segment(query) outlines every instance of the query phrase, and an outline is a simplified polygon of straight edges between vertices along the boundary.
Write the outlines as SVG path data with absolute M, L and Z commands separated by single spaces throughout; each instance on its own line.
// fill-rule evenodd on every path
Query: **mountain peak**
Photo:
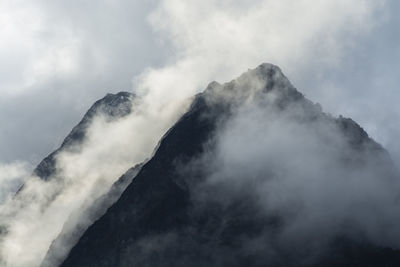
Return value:
M 91 117 L 96 114 L 94 113 L 102 112 L 104 115 L 112 117 L 122 117 L 130 113 L 131 109 L 131 103 L 130 103 L 134 96 L 134 94 L 127 92 L 122 91 L 115 94 L 109 93 L 104 97 L 96 102 L 89 110 L 85 115 Z
M 110 120 L 116 119 L 130 114 L 132 106 L 132 99 L 134 98 L 134 94 L 122 91 L 115 94 L 110 93 L 94 103 L 85 114 L 82 119 L 72 130 L 64 140 L 60 147 L 41 161 L 34 171 L 34 174 L 47 181 L 55 172 L 55 156 L 63 150 L 70 148 L 77 144 L 80 144 L 85 138 L 87 129 L 96 115 L 101 114 L 105 116 Z
M 224 105 L 227 107 L 236 107 L 240 106 L 247 101 L 251 101 L 254 99 L 264 99 L 269 98 L 279 105 L 284 105 L 293 101 L 305 98 L 290 82 L 278 66 L 268 63 L 264 63 L 253 69 L 250 69 L 232 81 L 222 84 L 214 81 L 209 84 L 203 94 L 205 98 L 210 104 L 215 103 Z
M 241 75 L 235 80 L 240 86 L 245 87 L 261 89 L 267 92 L 273 89 L 294 89 L 293 85 L 290 82 L 278 66 L 268 63 L 264 63 L 253 69 L 250 69 L 246 72 Z
M 257 72 L 261 74 L 267 75 L 271 73 L 278 73 L 282 75 L 283 77 L 283 73 L 281 69 L 276 65 L 269 63 L 263 63 L 253 69 L 249 69 L 248 73 L 249 72 Z

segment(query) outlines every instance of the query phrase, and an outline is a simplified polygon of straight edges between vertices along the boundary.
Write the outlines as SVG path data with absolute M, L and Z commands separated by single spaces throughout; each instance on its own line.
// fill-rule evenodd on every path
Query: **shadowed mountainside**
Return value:
M 325 167 L 341 168 L 336 172 L 344 177 L 331 177 L 335 179 L 357 179 L 367 174 L 379 179 L 386 177 L 398 177 L 387 152 L 367 135 L 361 127 L 350 119 L 333 117 L 322 112 L 320 106 L 312 103 L 294 88 L 278 67 L 268 64 L 262 64 L 254 70 L 250 70 L 235 80 L 222 85 L 213 81 L 203 93 L 196 96 L 189 111 L 166 133 L 153 157 L 143 166 L 115 204 L 85 232 L 61 266 L 65 267 L 142 266 L 400 266 L 400 255 L 398 251 L 379 246 L 365 234 L 363 228 L 357 224 L 346 225 L 344 219 L 343 228 L 331 229 L 329 225 L 320 236 L 303 238 L 297 234 L 286 234 L 292 219 L 300 220 L 294 215 L 301 206 L 288 207 L 288 210 L 271 209 L 257 190 L 274 185 L 271 181 L 310 174 L 306 167 L 298 173 L 280 167 L 287 158 L 279 158 L 281 148 L 286 150 L 285 143 L 277 144 L 278 149 L 270 153 L 281 160 L 278 165 L 271 165 L 267 159 L 259 158 L 261 165 L 258 170 L 244 166 L 233 171 L 242 161 L 232 164 L 232 154 L 221 153 L 222 144 L 239 118 L 244 117 L 241 123 L 249 123 L 248 118 L 261 118 L 260 125 L 266 121 L 267 129 L 289 124 L 293 127 L 277 132 L 288 140 L 300 145 L 300 152 L 304 151 L 304 155 L 287 157 L 288 162 L 311 156 L 328 159 L 308 166 L 319 175 L 325 175 Z M 240 142 L 240 133 L 245 134 L 247 130 L 244 126 L 234 138 Z M 316 230 L 324 226 L 310 223 Z M 260 134 L 260 141 L 269 136 Z M 245 151 L 233 150 L 239 155 Z M 271 115 L 274 121 L 268 122 Z M 300 130 L 306 133 L 302 137 Z M 306 217 L 299 219 L 306 221 Z

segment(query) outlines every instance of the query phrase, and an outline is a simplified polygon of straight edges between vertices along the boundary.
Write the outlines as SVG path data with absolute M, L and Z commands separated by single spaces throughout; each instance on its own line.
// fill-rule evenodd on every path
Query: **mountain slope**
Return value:
M 369 230 L 377 227 L 370 219 L 377 217 L 372 202 L 380 198 L 370 187 L 361 188 L 357 182 L 374 183 L 383 187 L 397 179 L 397 175 L 386 151 L 369 137 L 363 129 L 350 119 L 331 117 L 297 91 L 276 66 L 264 64 L 225 84 L 211 83 L 204 92 L 196 96 L 190 109 L 164 136 L 154 156 L 142 168 L 114 205 L 87 230 L 61 266 L 65 267 L 118 266 L 376 266 L 385 261 L 387 267 L 400 264 L 398 251 L 385 250 L 377 243 L 386 243 Z M 359 188 L 360 193 L 353 193 L 355 188 Z
M 66 256 L 72 245 L 76 243 L 79 238 L 86 229 L 91 224 L 102 215 L 104 214 L 108 207 L 112 205 L 117 200 L 136 174 L 141 169 L 141 163 L 130 169 L 114 183 L 109 192 L 97 199 L 83 211 L 77 211 L 69 216 L 70 218 L 64 223 L 63 228 L 58 237 L 52 243 L 47 254 L 42 263 L 42 266 L 53 266 L 60 263 Z M 110 121 L 127 116 L 132 112 L 132 99 L 134 95 L 128 92 L 120 92 L 115 94 L 108 94 L 103 98 L 95 102 L 85 114 L 82 119 L 72 130 L 67 136 L 59 148 L 44 159 L 39 164 L 34 170 L 34 174 L 46 181 L 53 178 L 56 173 L 56 158 L 58 154 L 80 146 L 87 136 L 87 130 L 95 116 L 103 115 Z M 80 217 L 79 221 L 74 220 L 75 217 Z
M 77 243 L 79 239 L 88 227 L 105 213 L 108 208 L 117 201 L 122 193 L 132 181 L 139 171 L 143 164 L 139 164 L 130 169 L 116 181 L 108 192 L 97 199 L 87 208 L 83 211 L 76 212 L 70 216 L 69 220 L 64 223 L 62 231 L 52 243 L 47 252 L 46 255 L 41 264 L 42 267 L 50 267 L 59 265 L 65 259 L 73 245 Z M 79 217 L 79 220 L 74 220 Z
M 45 180 L 49 179 L 56 172 L 55 161 L 56 155 L 63 151 L 80 144 L 85 139 L 87 128 L 96 114 L 102 114 L 109 118 L 109 119 L 123 117 L 131 113 L 131 102 L 133 95 L 128 92 L 120 92 L 116 94 L 108 94 L 103 98 L 95 102 L 85 114 L 81 121 L 74 127 L 64 140 L 60 147 L 49 155 L 38 164 L 34 171 L 34 174 Z
M 85 145 L 90 138 L 92 124 L 96 117 L 107 125 L 113 125 L 132 112 L 133 95 L 126 92 L 122 92 L 115 94 L 109 94 L 95 103 L 88 111 L 80 122 L 65 139 L 61 146 L 42 161 L 34 171 L 33 175 L 29 177 L 15 195 L 4 203 L 0 211 L 0 266 L 39 266 L 52 242 L 54 246 L 62 247 L 66 252 L 58 251 L 58 255 L 52 255 L 51 262 L 57 261 L 60 257 L 64 259 L 65 255 L 87 227 L 100 217 L 111 204 L 116 201 L 141 166 L 132 169 L 113 186 L 108 194 L 104 195 L 121 174 L 125 172 L 129 165 L 121 167 L 115 171 L 116 175 L 110 172 L 99 171 L 97 176 L 87 176 L 83 168 L 81 173 L 77 172 L 64 171 L 63 168 L 70 166 L 71 170 L 78 170 L 83 157 L 71 161 L 69 165 L 64 162 L 62 157 L 81 155 L 88 149 Z M 76 219 L 82 217 L 82 222 Z M 99 157 L 98 153 L 93 157 Z

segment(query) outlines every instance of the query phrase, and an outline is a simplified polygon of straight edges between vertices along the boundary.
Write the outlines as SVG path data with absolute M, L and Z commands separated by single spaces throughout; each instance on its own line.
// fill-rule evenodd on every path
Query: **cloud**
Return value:
M 148 99 L 132 98 L 132 114 L 121 118 L 112 120 L 100 114 L 94 118 L 87 130 L 87 135 L 82 144 L 67 149 L 56 155 L 56 173 L 48 181 L 44 181 L 37 177 L 31 177 L 24 183 L 24 188 L 18 195 L 2 205 L 0 212 L 3 227 L 7 229 L 2 238 L 0 244 L 1 258 L 5 266 L 38 266 L 45 256 L 53 240 L 61 234 L 67 236 L 74 231 L 73 225 L 79 225 L 82 219 L 87 221 L 87 216 L 83 214 L 97 200 L 109 191 L 114 182 L 131 167 L 146 160 L 152 153 L 162 136 L 183 111 L 189 100 L 184 101 L 170 111 L 166 110 L 148 110 L 148 107 L 155 104 Z M 70 249 L 73 244 L 68 243 L 61 247 L 57 247 L 62 251 Z M 70 225 L 66 229 L 62 227 L 67 221 Z M 57 254 L 64 252 L 53 251 Z M 71 219 L 71 215 L 77 217 Z
M 35 165 L 50 151 L 55 149 L 65 135 L 93 102 L 106 94 L 131 89 L 131 78 L 138 74 L 147 66 L 156 66 L 163 61 L 160 45 L 152 34 L 150 26 L 146 22 L 146 15 L 154 6 L 153 2 L 121 1 L 114 3 L 107 1 L 71 1 L 67 2 L 39 0 L 34 3 L 27 1 L 7 1 L 0 3 L 0 38 L 3 40 L 0 45 L 0 123 L 2 127 L 0 134 L 0 161 L 9 162 L 16 160 L 28 161 Z
M 395 1 L 326 1 L 322 2 L 305 0 L 294 3 L 287 1 L 253 1 L 251 5 L 244 1 L 207 1 L 200 3 L 177 1 L 163 1 L 152 15 L 151 20 L 157 33 L 169 40 L 174 48 L 176 61 L 176 65 L 167 65 L 164 69 L 161 84 L 167 93 L 175 80 L 179 80 L 185 89 L 197 82 L 197 88 L 203 89 L 210 80 L 225 81 L 238 75 L 246 69 L 264 62 L 271 62 L 281 67 L 294 83 L 310 98 L 320 103 L 328 111 L 337 115 L 341 114 L 353 118 L 367 129 L 369 133 L 387 148 L 398 162 L 400 148 L 397 143 L 399 114 L 396 108 L 399 97 L 397 90 L 400 80 L 392 73 L 399 68 L 399 59 L 398 36 L 394 33 L 400 24 L 396 11 L 400 5 Z M 153 77 L 152 84 L 157 82 L 157 77 Z
M 163 68 L 149 69 L 145 75 L 145 80 L 137 87 L 160 88 L 153 95 L 159 98 L 171 100 L 176 95 L 181 98 L 203 89 L 212 80 L 225 81 L 235 77 L 248 68 L 264 62 L 271 62 L 281 67 L 294 83 L 309 97 L 322 105 L 328 111 L 337 115 L 341 114 L 353 118 L 366 128 L 369 133 L 391 151 L 397 160 L 399 150 L 397 143 L 398 113 L 395 107 L 398 100 L 397 87 L 400 82 L 393 74 L 393 70 L 398 68 L 398 43 L 393 32 L 400 24 L 394 11 L 398 5 L 393 1 L 329 1 L 319 2 L 306 0 L 293 3 L 286 1 L 256 1 L 249 5 L 244 1 L 207 1 L 200 3 L 188 1 L 162 1 L 150 18 L 156 33 L 165 38 L 173 48 L 175 64 L 168 64 Z M 181 90 L 175 88 L 178 80 Z
M 287 212 L 287 238 L 295 238 L 294 242 L 303 242 L 308 237 L 310 242 L 321 239 L 316 238 L 341 231 L 340 227 L 349 220 L 363 230 L 372 239 L 380 245 L 400 247 L 400 233 L 397 227 L 398 191 L 400 184 L 397 177 L 390 177 L 389 167 L 384 164 L 384 154 L 364 155 L 359 151 L 352 149 L 342 132 L 322 120 L 310 124 L 298 122 L 298 107 L 281 114 L 269 109 L 263 110 L 258 107 L 249 107 L 241 111 L 218 137 L 217 160 L 211 160 L 217 169 L 210 178 L 210 183 L 223 184 L 234 183 L 233 187 L 238 186 L 236 192 L 242 192 L 239 188 L 254 183 L 251 192 L 256 194 L 255 198 L 259 197 L 267 212 L 278 213 Z M 359 157 L 366 161 L 359 166 L 356 162 Z
M 0 204 L 4 202 L 7 198 L 13 195 L 23 183 L 28 176 L 29 178 L 29 173 L 30 167 L 27 163 L 21 162 L 16 162 L 9 164 L 4 164 L 0 165 Z
M 167 35 L 177 51 L 178 62 L 189 65 L 197 63 L 198 72 L 210 75 L 217 73 L 223 80 L 230 79 L 233 74 L 237 75 L 250 66 L 254 66 L 266 61 L 272 62 L 290 71 L 297 70 L 317 64 L 329 66 L 340 61 L 344 48 L 352 44 L 355 38 L 371 28 L 375 22 L 370 19 L 376 9 L 380 6 L 379 2 L 365 1 L 327 1 L 320 3 L 305 0 L 294 3 L 287 1 L 255 1 L 252 5 L 248 5 L 243 1 L 207 1 L 202 3 L 177 1 L 163 1 L 158 9 L 151 17 L 154 27 L 162 34 Z
M 162 136 L 186 109 L 191 97 L 213 80 L 225 81 L 234 77 L 246 69 L 267 61 L 278 64 L 296 79 L 303 76 L 305 81 L 343 64 L 347 51 L 354 46 L 357 39 L 371 31 L 376 23 L 374 15 L 381 7 L 381 2 L 364 0 L 350 1 L 285 1 L 259 0 L 250 5 L 245 1 L 172 1 L 158 1 L 144 6 L 138 3 L 125 1 L 116 4 L 105 0 L 94 4 L 88 1 L 67 3 L 43 1 L 34 5 L 21 2 L 20 6 L 9 1 L 3 3 L 5 12 L 10 12 L 4 23 L 13 29 L 0 33 L 12 43 L 4 43 L 1 52 L 15 46 L 15 53 L 0 53 L 5 60 L 16 64 L 9 72 L 18 76 L 9 75 L 1 92 L 6 97 L 0 100 L 0 123 L 7 126 L 1 137 L 2 141 L 0 150 L 12 152 L 2 155 L 5 160 L 32 155 L 30 151 L 47 151 L 78 116 L 88 101 L 107 91 L 128 87 L 132 76 L 146 69 L 134 78 L 134 90 L 138 95 L 133 114 L 111 123 L 100 116 L 95 119 L 89 130 L 88 138 L 78 150 L 60 154 L 57 159 L 57 179 L 47 183 L 33 177 L 26 182 L 26 193 L 3 205 L 2 216 L 6 216 L 11 231 L 2 242 L 2 252 L 10 266 L 35 266 L 43 258 L 50 243 L 60 232 L 69 215 L 78 211 L 83 203 L 91 203 L 110 188 L 111 184 L 130 167 L 148 158 Z M 144 16 L 156 5 L 149 18 L 154 34 L 145 23 Z M 27 14 L 26 23 L 15 22 Z M 154 41 L 154 35 L 161 39 L 161 44 Z M 20 142 L 34 137 L 36 141 Z M 40 124 L 39 117 L 48 120 Z M 21 54 L 25 59 L 17 60 Z M 9 118 L 19 118 L 15 122 Z M 14 46 L 13 41 L 20 45 Z

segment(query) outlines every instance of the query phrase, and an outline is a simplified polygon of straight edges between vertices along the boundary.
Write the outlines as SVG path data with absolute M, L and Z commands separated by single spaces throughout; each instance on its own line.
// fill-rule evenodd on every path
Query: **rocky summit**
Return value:
M 95 102 L 85 114 L 82 119 L 71 131 L 64 140 L 60 147 L 49 155 L 38 164 L 33 173 L 46 181 L 55 174 L 56 167 L 55 166 L 55 161 L 56 155 L 62 152 L 80 144 L 85 138 L 87 129 L 95 115 L 101 114 L 111 119 L 123 117 L 131 113 L 132 103 L 131 101 L 134 95 L 128 92 L 120 92 L 116 94 L 108 94 L 103 98 Z

